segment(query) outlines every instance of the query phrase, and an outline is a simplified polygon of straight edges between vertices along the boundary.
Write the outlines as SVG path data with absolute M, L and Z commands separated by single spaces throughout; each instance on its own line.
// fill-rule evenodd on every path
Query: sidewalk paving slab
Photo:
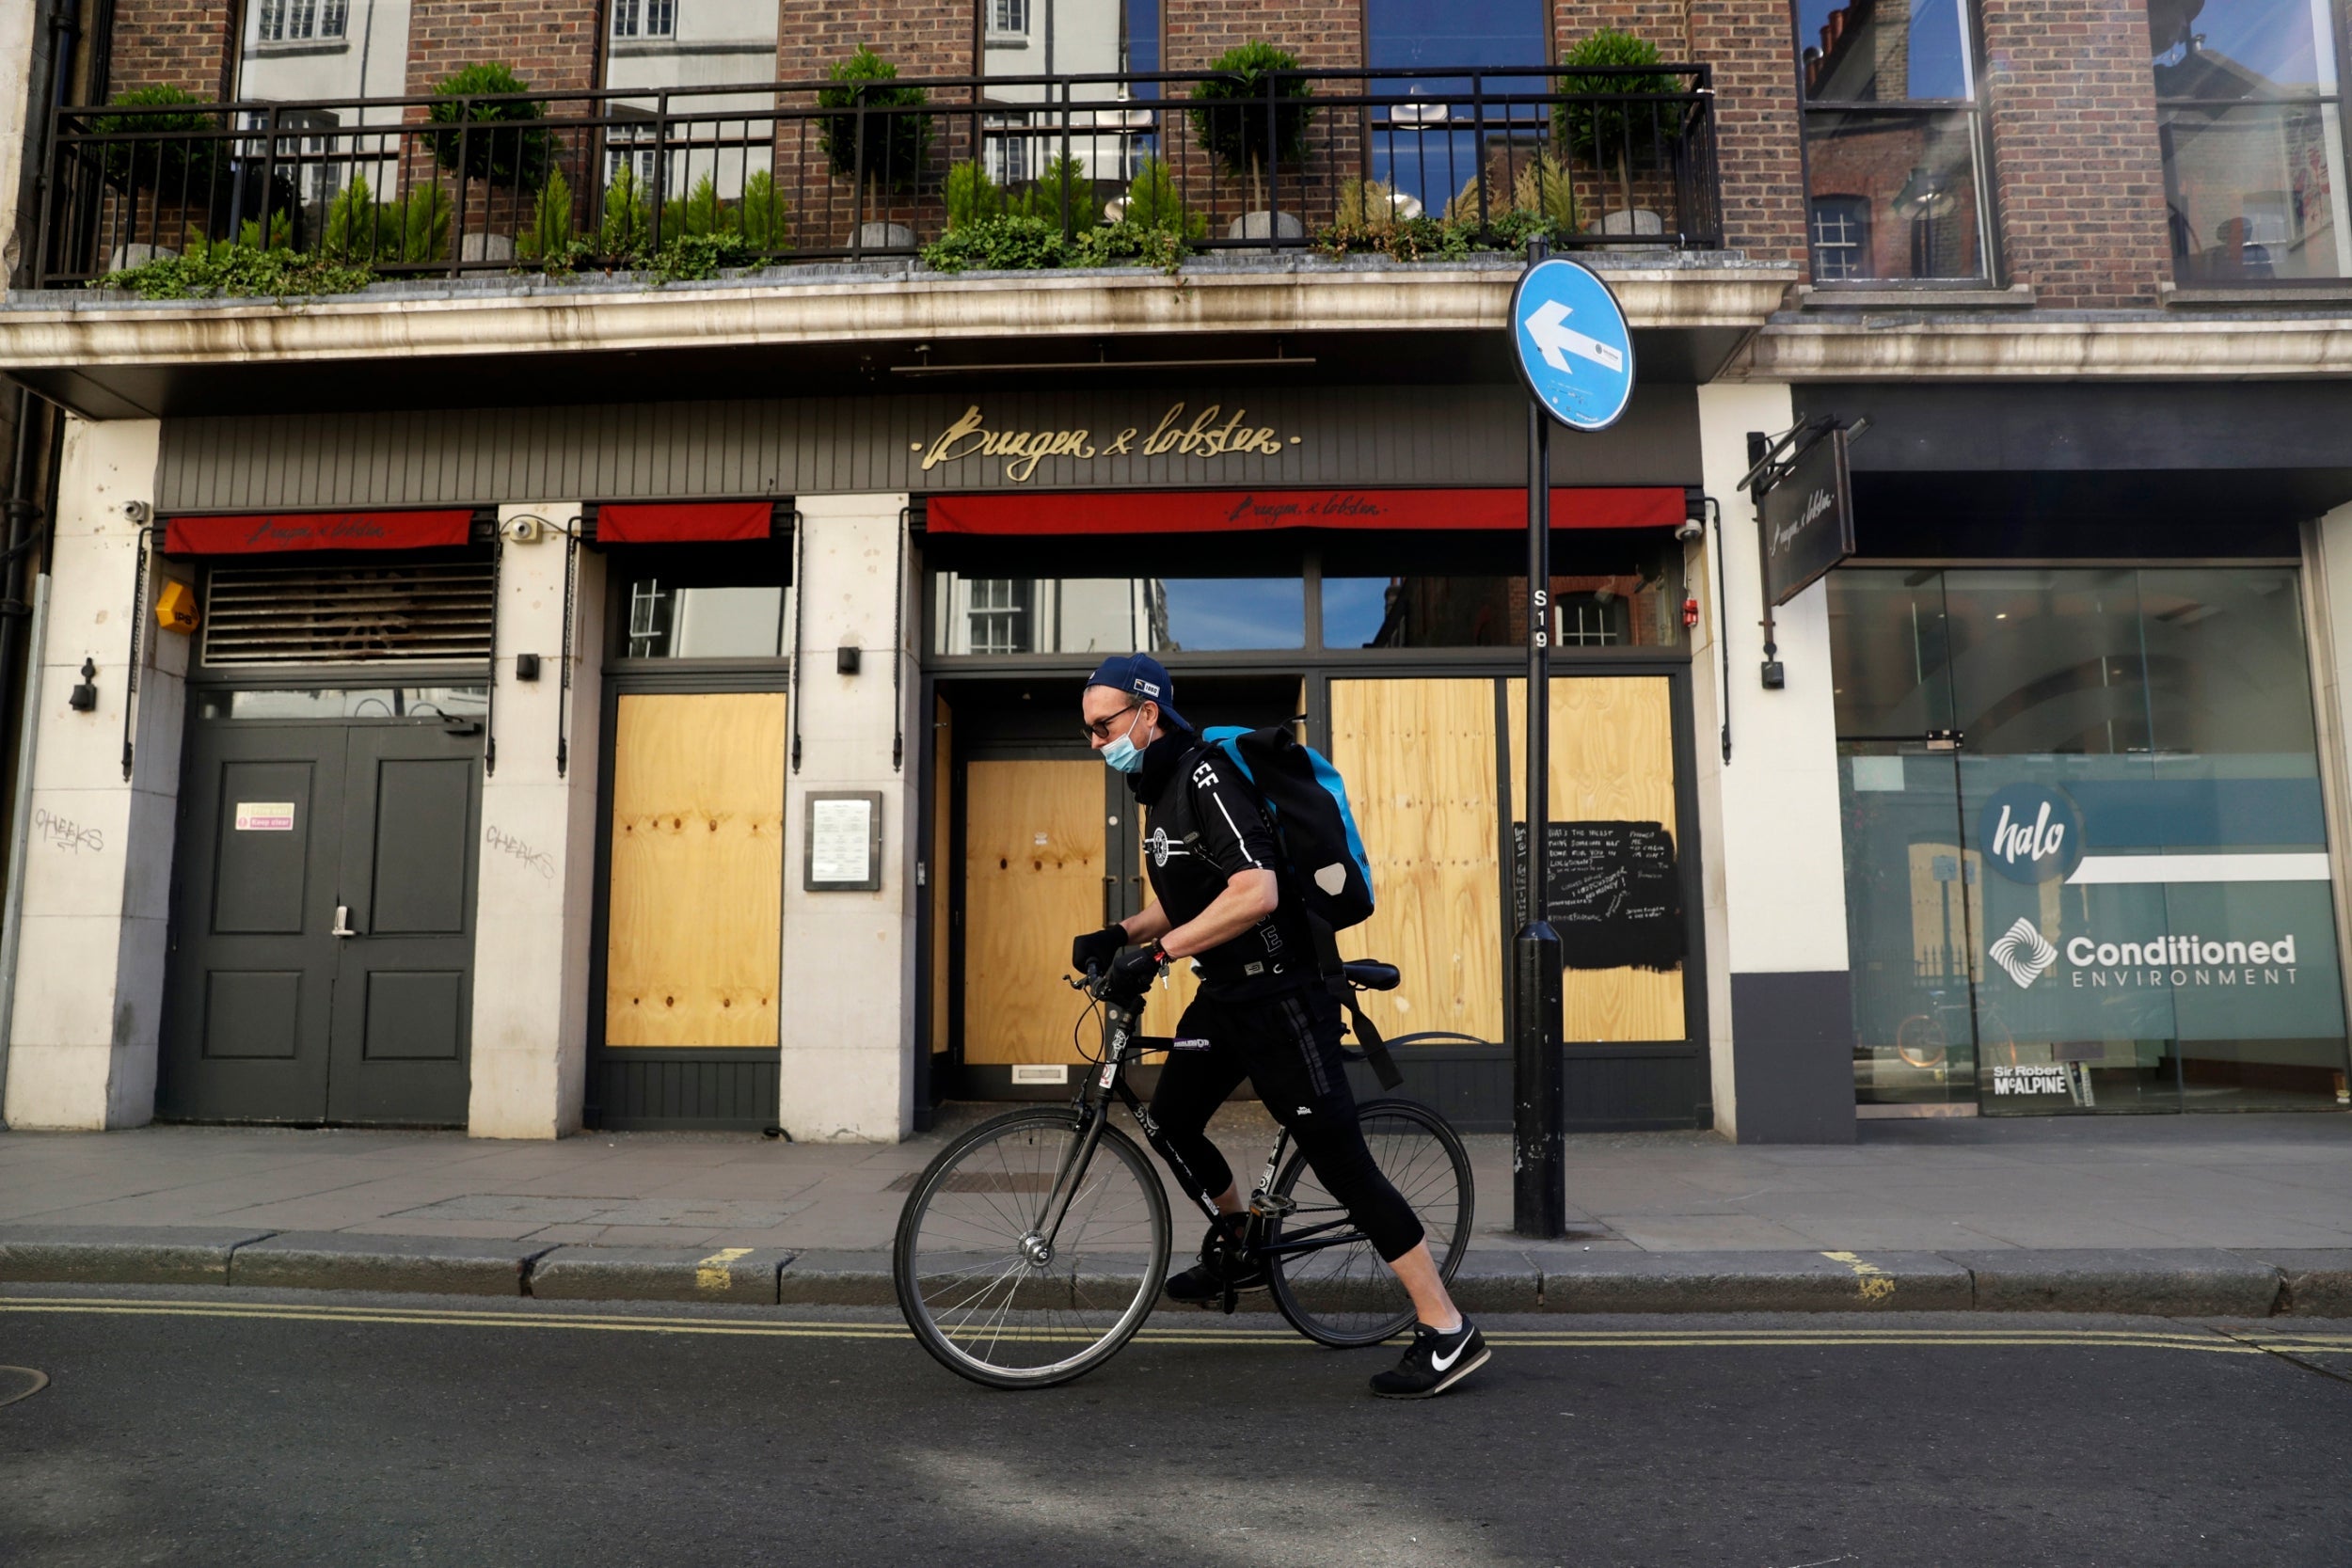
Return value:
M 267 1229 L 246 1227 L 8 1225 L 0 1227 L 0 1280 L 119 1284 L 225 1285 L 230 1282 L 230 1260 L 235 1250 L 273 1234 Z
M 545 1244 L 475 1238 L 356 1234 L 348 1232 L 289 1232 L 237 1247 L 230 1261 L 229 1283 L 234 1286 L 448 1293 L 520 1297 L 532 1262 L 549 1249 Z
M 527 1289 L 534 1299 L 717 1301 L 775 1305 L 778 1300 L 777 1275 L 795 1255 L 781 1248 L 665 1248 L 563 1245 L 538 1258 L 532 1266 Z
M 2331 1248 L 2328 1249 L 2238 1249 L 2238 1256 L 2252 1262 L 2277 1269 L 2281 1276 L 2281 1290 L 2277 1310 L 2287 1315 L 2352 1320 L 2352 1249 Z
M 2268 1317 L 2281 1295 L 2279 1269 L 2218 1248 L 2169 1247 L 2134 1249 L 2058 1248 L 1956 1252 L 1947 1256 L 1974 1274 L 1976 1309 L 2002 1311 L 2131 1312 L 2185 1317 Z

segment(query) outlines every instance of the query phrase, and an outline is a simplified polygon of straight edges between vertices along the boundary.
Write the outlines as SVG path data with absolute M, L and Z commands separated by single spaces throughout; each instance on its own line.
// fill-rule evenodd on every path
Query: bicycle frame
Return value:
M 1213 1225 L 1221 1217 L 1215 1197 L 1171 1146 L 1149 1110 L 1126 1081 L 1126 1068 L 1152 1051 L 1135 1031 L 1140 1018 L 1140 998 L 1133 1004 L 1084 987 L 1104 1005 L 1104 1053 L 1099 1069 L 1089 1075 L 1071 1105 L 1080 1132 L 1057 1173 L 1038 1222 L 1038 1232 L 1050 1248 L 1091 1163 L 1114 1101 L 1124 1105 L 1141 1130 L 1150 1148 L 1165 1162 Z M 1279 1128 L 1246 1212 L 1248 1218 L 1240 1250 L 1266 1259 L 1301 1255 L 1364 1240 L 1349 1220 L 1329 1221 L 1268 1243 L 1264 1234 L 1267 1221 L 1279 1216 L 1269 1196 L 1290 1140 L 1287 1128 Z M 1228 1291 L 1227 1311 L 1232 1310 L 1232 1293 Z

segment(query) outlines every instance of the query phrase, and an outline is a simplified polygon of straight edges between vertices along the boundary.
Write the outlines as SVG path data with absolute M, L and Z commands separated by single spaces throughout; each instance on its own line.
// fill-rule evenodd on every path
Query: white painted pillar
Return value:
M 913 719 L 920 682 L 912 649 L 914 581 L 901 520 L 907 496 L 895 494 L 801 497 L 801 578 L 796 592 L 800 766 L 787 776 L 782 942 L 780 1124 L 799 1141 L 895 1141 L 912 1131 L 917 895 L 914 881 L 919 790 L 913 784 L 913 759 L 921 753 Z M 882 796 L 881 889 L 870 892 L 804 892 L 806 800 L 810 790 L 878 790 Z M 836 673 L 836 649 L 846 645 L 863 650 L 858 674 Z M 893 741 L 903 738 L 903 756 L 893 764 Z M 894 703 L 893 659 L 900 676 Z
M 1698 388 L 1704 483 L 1722 507 L 1722 529 L 1709 531 L 1710 584 L 1724 594 L 1730 656 L 1726 693 L 1714 604 L 1702 618 L 1706 644 L 1694 652 L 1694 700 L 1703 846 L 1712 1085 L 1717 1129 L 1741 1142 L 1844 1142 L 1853 1137 L 1852 1025 L 1826 585 L 1819 584 L 1776 611 L 1777 656 L 1786 668 L 1786 689 L 1764 690 L 1760 555 L 1755 504 L 1737 485 L 1748 467 L 1747 432 L 1781 433 L 1795 421 L 1787 386 L 1723 384 Z M 1733 756 L 1725 764 L 1719 734 L 1728 695 Z
M 578 552 L 573 612 L 573 683 L 563 729 L 569 745 L 563 773 L 557 762 L 564 634 L 565 539 L 545 529 L 535 544 L 513 540 L 515 518 L 531 516 L 569 529 L 580 511 L 577 502 L 548 502 L 501 507 L 503 547 L 498 605 L 494 734 L 497 764 L 483 780 L 468 1132 L 479 1137 L 555 1139 L 580 1129 L 584 1098 L 590 990 L 605 558 L 587 550 Z M 536 654 L 541 673 L 531 683 L 516 679 L 517 657 Z
M 145 604 L 133 604 L 141 527 L 123 508 L 152 500 L 161 425 L 137 420 L 94 423 L 67 420 L 51 565 L 51 600 L 32 790 L 19 956 L 5 1104 L 10 1127 L 96 1130 L 143 1125 L 153 1114 L 189 639 L 156 628 L 149 613 L 163 563 L 151 563 Z M 122 754 L 130 635 L 133 616 L 145 617 L 133 770 L 126 781 Z M 85 658 L 95 661 L 97 704 L 88 713 L 69 706 Z

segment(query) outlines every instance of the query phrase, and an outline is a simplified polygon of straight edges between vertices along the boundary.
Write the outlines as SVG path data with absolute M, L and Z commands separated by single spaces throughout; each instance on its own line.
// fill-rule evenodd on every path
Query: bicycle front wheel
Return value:
M 1057 1177 L 1077 1149 L 1079 1120 L 1067 1107 L 1011 1112 L 977 1126 L 952 1141 L 918 1178 L 902 1212 L 894 1247 L 894 1275 L 901 1310 L 917 1338 L 937 1360 L 975 1383 L 1007 1388 L 1049 1386 L 1077 1377 L 1115 1354 L 1141 1326 L 1158 1296 L 1168 1261 L 1169 1221 L 1164 1189 L 1145 1155 L 1126 1134 L 1106 1125 L 1054 1234 L 1041 1229 Z
M 1326 1189 L 1295 1148 L 1276 1180 L 1272 1194 L 1288 1206 L 1269 1231 L 1269 1245 L 1328 1242 L 1313 1250 L 1278 1251 L 1269 1262 L 1271 1294 L 1279 1310 L 1300 1332 L 1327 1346 L 1357 1347 L 1376 1344 L 1407 1329 L 1415 1320 L 1413 1304 L 1389 1266 L 1357 1229 L 1344 1206 Z M 1359 1125 L 1375 1164 L 1419 1216 L 1442 1278 L 1451 1281 L 1469 1244 L 1474 1206 L 1473 1185 L 1466 1150 L 1449 1125 L 1434 1112 L 1411 1101 L 1378 1099 L 1359 1107 Z

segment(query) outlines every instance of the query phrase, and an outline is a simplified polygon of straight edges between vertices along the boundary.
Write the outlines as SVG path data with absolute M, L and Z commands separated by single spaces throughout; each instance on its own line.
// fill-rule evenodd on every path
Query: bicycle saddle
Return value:
M 1359 990 L 1384 991 L 1395 989 L 1400 983 L 1401 974 L 1397 966 L 1372 960 L 1356 960 L 1343 963 L 1343 973 L 1351 985 Z

